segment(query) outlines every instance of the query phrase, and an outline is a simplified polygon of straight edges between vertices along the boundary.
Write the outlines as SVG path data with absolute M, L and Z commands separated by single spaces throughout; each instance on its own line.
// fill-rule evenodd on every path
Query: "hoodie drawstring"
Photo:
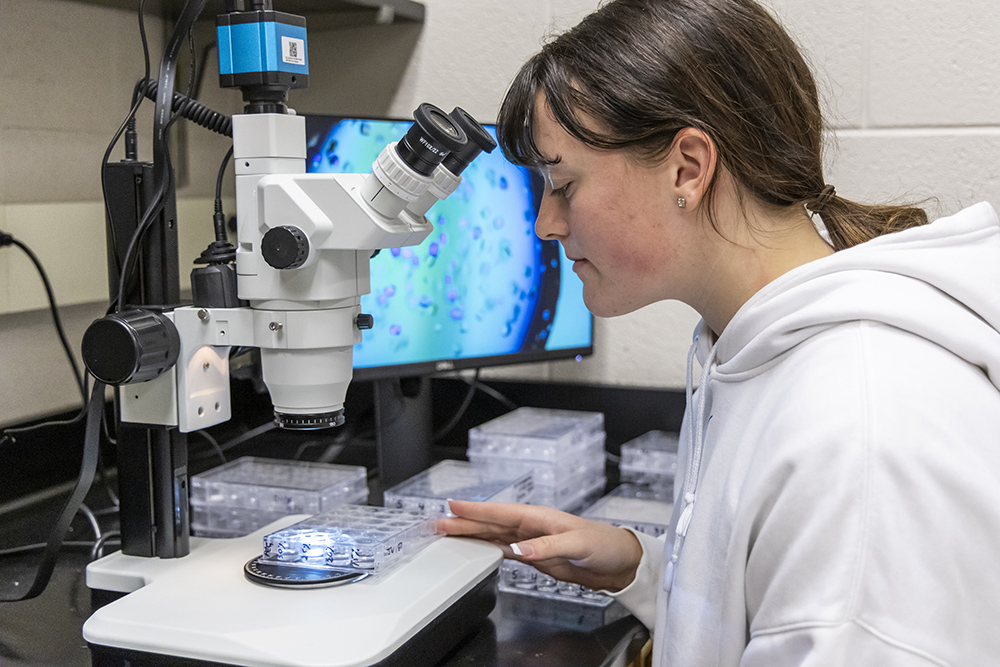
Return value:
M 704 447 L 705 411 L 708 379 L 716 358 L 716 346 L 713 345 L 703 366 L 699 386 L 698 400 L 692 416 L 688 421 L 691 448 L 680 497 L 682 508 L 675 531 L 671 555 L 665 569 L 664 578 L 664 590 L 671 591 L 677 563 L 682 546 L 693 515 Z M 693 365 L 701 334 L 696 337 L 688 353 L 686 380 L 686 404 L 691 408 L 693 400 Z

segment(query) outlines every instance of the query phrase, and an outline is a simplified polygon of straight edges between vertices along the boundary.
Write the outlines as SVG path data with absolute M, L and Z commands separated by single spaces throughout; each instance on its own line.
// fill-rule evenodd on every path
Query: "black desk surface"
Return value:
M 555 605 L 516 595 L 501 594 L 496 608 L 476 632 L 465 639 L 442 665 L 449 667 L 599 667 L 630 664 L 648 638 L 647 630 L 632 617 L 621 612 L 596 616 L 575 605 Z M 0 663 L 6 667 L 90 667 L 90 654 L 82 635 L 82 625 L 92 611 L 90 592 L 85 583 L 85 568 L 90 556 L 89 549 L 71 547 L 64 550 L 48 587 L 40 597 L 30 601 L 0 604 Z M 0 546 L 6 547 L 37 539 L 51 523 L 50 517 L 21 516 L 17 521 L 5 521 L 0 532 Z M 15 592 L 12 582 L 19 580 L 27 586 L 39 554 L 30 557 L 0 558 L 0 590 L 7 594 Z M 78 533 L 68 539 L 84 540 L 86 536 Z M 75 532 L 81 533 L 86 529 L 75 523 Z

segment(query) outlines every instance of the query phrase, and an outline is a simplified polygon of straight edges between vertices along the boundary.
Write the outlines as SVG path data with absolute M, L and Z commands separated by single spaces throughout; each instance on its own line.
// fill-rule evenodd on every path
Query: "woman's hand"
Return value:
M 438 521 L 439 528 L 449 535 L 474 537 L 494 542 L 502 548 L 505 556 L 528 564 L 559 580 L 576 583 L 597 590 L 619 591 L 632 582 L 642 556 L 642 549 L 636 537 L 628 531 L 605 523 L 585 519 L 548 507 L 500 503 L 484 503 L 452 500 L 448 502 L 455 517 Z

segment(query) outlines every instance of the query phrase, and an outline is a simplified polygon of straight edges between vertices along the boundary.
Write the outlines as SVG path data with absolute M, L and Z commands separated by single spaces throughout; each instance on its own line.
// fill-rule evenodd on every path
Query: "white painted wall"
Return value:
M 823 91 L 829 126 L 828 179 L 843 195 L 862 200 L 938 198 L 928 206 L 933 214 L 949 213 L 982 199 L 1000 204 L 1000 13 L 996 0 L 933 1 L 919 0 L 767 0 L 810 56 Z M 0 227 L 17 227 L 48 266 L 60 304 L 81 303 L 104 291 L 96 167 L 108 139 L 117 126 L 139 69 L 133 13 L 73 0 L 0 0 L 0 88 Z M 484 120 L 493 120 L 509 79 L 548 33 L 570 25 L 599 4 L 595 0 L 426 0 L 427 19 L 423 27 L 389 26 L 310 33 L 311 89 L 291 96 L 293 105 L 303 111 L 406 116 L 423 100 L 448 108 L 459 104 Z M 688 340 L 698 315 L 682 304 L 661 303 L 624 317 L 597 321 L 597 354 L 583 361 L 495 370 L 490 375 L 680 389 Z M 69 408 L 77 399 L 66 370 L 51 362 L 61 355 L 45 317 L 0 316 L 0 423 Z M 23 258 L 11 248 L 0 251 L 0 312 L 23 313 L 26 294 L 41 308 L 41 292 Z M 179 194 L 195 209 L 207 203 L 222 146 L 215 138 L 193 133 L 191 184 Z M 211 74 L 205 89 L 215 107 L 233 105 L 232 98 L 213 90 Z M 90 313 L 69 324 L 72 333 L 81 333 Z M 182 233 L 189 224 L 208 234 L 208 223 L 180 221 Z M 25 368 L 54 368 L 31 379 Z M 103 34 L 115 34 L 111 49 L 104 48 Z M 95 233 L 78 235 L 82 224 Z M 191 247 L 204 245 L 200 234 Z
M 769 5 L 803 48 L 813 66 L 821 89 L 828 123 L 827 182 L 834 184 L 841 195 L 861 201 L 921 200 L 932 217 L 948 214 L 981 200 L 1000 205 L 1000 6 L 995 0 L 932 1 L 927 0 L 767 0 Z M 566 25 L 601 3 L 584 0 L 512 0 L 502 3 L 462 0 L 428 0 L 428 25 L 411 64 L 412 75 L 395 97 L 393 109 L 403 113 L 423 96 L 442 93 L 470 96 L 475 102 L 463 101 L 485 115 L 496 112 L 500 92 L 523 58 L 553 26 Z M 605 384 L 683 388 L 684 365 L 690 334 L 699 317 L 686 305 L 662 302 L 627 316 L 597 322 L 597 353 L 582 362 L 558 362 L 541 371 L 534 367 L 518 367 L 493 374 Z M 452 28 L 480 25 L 475 43 L 481 44 L 455 64 L 455 45 L 446 39 Z M 441 73 L 448 62 L 456 65 L 448 76 Z M 483 68 L 488 76 L 477 78 Z

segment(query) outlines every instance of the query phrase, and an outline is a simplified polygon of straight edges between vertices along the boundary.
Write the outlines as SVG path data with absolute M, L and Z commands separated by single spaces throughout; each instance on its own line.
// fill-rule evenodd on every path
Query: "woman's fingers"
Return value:
M 511 503 L 487 503 L 451 500 L 449 503 L 451 511 L 457 518 L 441 520 L 438 525 L 446 534 L 459 535 L 476 535 L 485 534 L 495 537 L 506 535 L 513 541 L 569 530 L 575 521 L 582 521 L 579 518 L 552 508 Z
M 458 518 L 438 519 L 438 529 L 448 535 L 474 537 L 482 539 L 502 539 L 506 537 L 513 540 L 518 539 L 515 532 L 506 527 L 491 523 L 458 517 Z
M 642 556 L 642 548 L 635 536 L 626 530 L 596 522 L 588 522 L 580 528 L 561 533 L 546 535 L 510 545 L 516 559 L 535 566 L 557 578 L 576 582 L 587 586 L 617 590 L 625 587 L 633 580 Z
M 446 534 L 474 537 L 491 541 L 501 546 L 505 556 L 533 565 L 557 578 L 582 584 L 594 588 L 620 589 L 632 581 L 642 555 L 641 547 L 634 535 L 623 529 L 574 516 L 552 508 L 517 504 L 450 501 L 451 511 L 456 517 L 438 520 L 439 529 Z
M 578 529 L 555 534 L 542 535 L 536 538 L 521 541 L 511 545 L 512 550 L 526 562 L 546 560 L 556 558 L 574 561 L 582 565 L 590 558 L 593 553 L 594 549 L 601 549 L 602 545 L 594 541 L 592 537 L 593 532 L 585 529 Z
M 453 514 L 463 518 L 514 528 L 526 523 L 537 522 L 563 513 L 552 508 L 512 503 L 497 503 L 450 500 L 449 505 Z

